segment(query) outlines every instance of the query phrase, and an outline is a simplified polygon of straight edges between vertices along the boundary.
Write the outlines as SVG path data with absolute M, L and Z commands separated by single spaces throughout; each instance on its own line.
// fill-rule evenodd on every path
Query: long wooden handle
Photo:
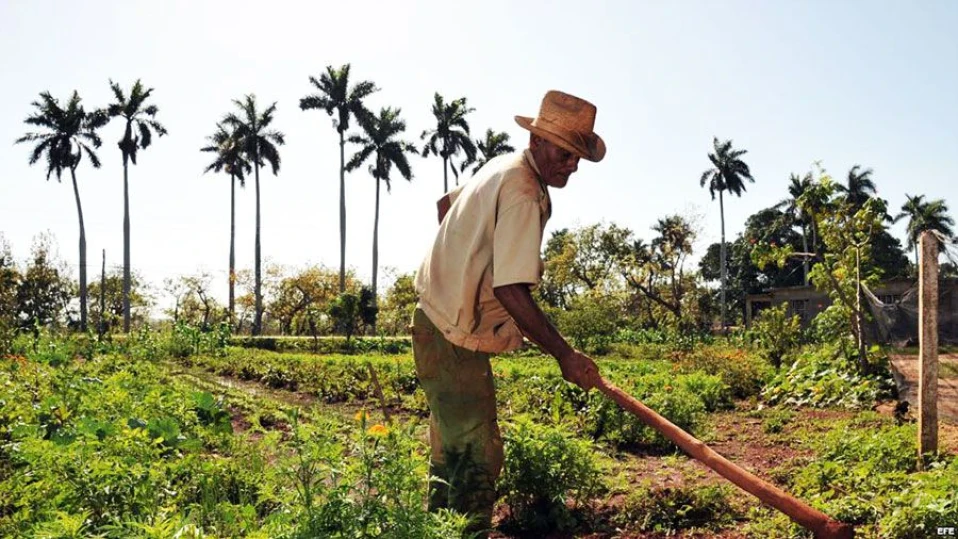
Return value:
M 653 428 L 680 447 L 684 451 L 739 487 L 780 511 L 805 528 L 815 533 L 816 539 L 854 539 L 854 527 L 837 521 L 729 461 L 703 443 L 603 378 L 601 378 L 597 387 L 604 394 L 613 400 L 621 407 L 637 416 L 642 422 Z

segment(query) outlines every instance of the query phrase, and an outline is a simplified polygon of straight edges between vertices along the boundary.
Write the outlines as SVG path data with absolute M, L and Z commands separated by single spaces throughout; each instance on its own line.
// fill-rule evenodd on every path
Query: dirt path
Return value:
M 958 372 L 958 354 L 940 354 L 939 359 L 938 406 L 939 420 L 958 426 L 958 378 L 951 373 Z M 919 372 L 918 355 L 895 354 L 890 356 L 893 374 L 897 383 L 901 399 L 908 402 L 912 415 L 917 416 L 917 404 Z

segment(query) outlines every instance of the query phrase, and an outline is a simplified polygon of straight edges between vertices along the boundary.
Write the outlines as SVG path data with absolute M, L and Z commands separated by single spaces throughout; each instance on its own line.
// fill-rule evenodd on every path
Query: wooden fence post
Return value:
M 938 453 L 938 424 L 937 401 L 938 363 L 938 238 L 927 230 L 920 235 L 919 290 L 919 342 L 920 350 L 918 408 L 919 438 L 919 463 L 923 462 L 921 456 L 930 453 Z

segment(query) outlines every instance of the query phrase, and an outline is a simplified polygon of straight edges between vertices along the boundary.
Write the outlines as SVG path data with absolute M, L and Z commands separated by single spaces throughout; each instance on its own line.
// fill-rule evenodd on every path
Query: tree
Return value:
M 167 134 L 166 129 L 154 119 L 159 109 L 154 105 L 145 105 L 154 88 L 144 88 L 139 79 L 134 84 L 127 99 L 121 87 L 111 80 L 110 85 L 116 100 L 107 107 L 106 114 L 111 118 L 121 118 L 125 126 L 123 136 L 118 144 L 123 158 L 123 184 L 124 206 L 123 235 L 124 243 L 123 296 L 123 332 L 130 332 L 131 285 L 130 222 L 129 209 L 128 164 L 136 165 L 138 149 L 145 149 L 151 145 L 154 130 L 159 137 Z
M 465 96 L 445 104 L 442 96 L 437 91 L 434 96 L 432 111 L 437 123 L 435 129 L 423 131 L 421 135 L 422 140 L 428 139 L 423 148 L 422 155 L 425 159 L 431 155 L 437 155 L 442 158 L 444 170 L 444 193 L 448 191 L 448 172 L 450 159 L 461 152 L 465 154 L 465 162 L 475 161 L 476 151 L 476 146 L 470 138 L 469 126 L 465 116 L 475 110 L 468 107 Z
M 235 311 L 235 287 L 236 281 L 235 258 L 235 207 L 236 183 L 238 179 L 241 188 L 245 188 L 245 177 L 252 169 L 237 139 L 235 130 L 230 130 L 220 122 L 215 133 L 207 137 L 210 143 L 200 151 L 215 153 L 215 159 L 204 171 L 204 173 L 212 171 L 217 172 L 225 171 L 231 178 L 231 214 L 230 228 L 228 313 L 230 325 L 234 325 Z
M 811 173 L 801 177 L 796 174 L 791 175 L 788 190 L 790 197 L 780 202 L 775 207 L 775 209 L 783 209 L 784 213 L 790 224 L 797 225 L 800 227 L 802 234 L 802 251 L 808 253 L 808 239 L 810 220 L 807 214 L 798 205 L 797 200 L 805 193 L 812 181 Z M 803 284 L 808 286 L 809 261 L 807 257 L 803 261 Z
M 901 278 L 908 277 L 913 269 L 898 239 L 891 235 L 883 223 L 882 227 L 875 229 L 870 240 L 871 258 L 870 262 L 879 273 L 880 279 Z M 881 207 L 886 207 L 881 199 Z
M 249 94 L 242 100 L 233 100 L 234 104 L 240 109 L 239 113 L 230 113 L 221 122 L 232 131 L 245 157 L 252 163 L 255 175 L 255 186 L 256 208 L 254 271 L 255 285 L 254 293 L 255 299 L 255 312 L 252 330 L 252 335 L 260 335 L 262 328 L 263 305 L 262 286 L 261 245 L 260 181 L 259 172 L 260 168 L 268 163 L 276 176 L 280 167 L 280 157 L 277 147 L 285 143 L 284 133 L 268 128 L 273 121 L 276 108 L 275 102 L 261 113 L 257 108 L 255 95 Z
M 784 266 L 770 265 L 760 269 L 752 260 L 750 256 L 755 245 L 761 243 L 779 246 L 789 245 L 795 252 L 805 252 L 805 239 L 792 228 L 793 219 L 788 212 L 778 209 L 780 205 L 758 211 L 747 218 L 744 231 L 733 241 L 728 243 L 726 263 L 728 281 L 726 297 L 728 312 L 738 313 L 744 320 L 747 295 L 764 292 L 770 288 L 797 286 L 805 283 L 802 271 L 806 260 L 788 259 Z M 700 277 L 709 283 L 721 280 L 720 243 L 714 243 L 708 247 L 699 263 Z
M 487 129 L 484 139 L 475 141 L 478 151 L 478 157 L 475 163 L 468 161 L 464 162 L 461 170 L 463 171 L 470 165 L 475 164 L 472 172 L 474 174 L 489 161 L 497 156 L 509 153 L 514 152 L 515 148 L 509 144 L 510 139 L 510 135 L 505 132 L 496 133 L 491 129 Z
M 345 256 L 346 234 L 345 174 L 346 170 L 345 157 L 345 134 L 349 127 L 350 117 L 365 118 L 371 115 L 364 105 L 363 100 L 379 89 L 369 81 L 361 81 L 350 88 L 349 82 L 350 64 L 345 64 L 338 69 L 328 66 L 318 80 L 312 76 L 308 79 L 320 92 L 304 97 L 300 101 L 300 110 L 322 109 L 330 116 L 334 115 L 333 124 L 339 135 L 340 157 L 340 237 L 341 241 L 340 258 L 339 288 L 340 294 L 346 290 L 346 275 Z
M 811 281 L 818 289 L 828 293 L 833 303 L 821 316 L 835 315 L 848 321 L 849 332 L 856 344 L 859 371 L 866 374 L 871 370 L 867 357 L 867 338 L 865 327 L 867 315 L 863 291 L 863 286 L 874 286 L 882 272 L 874 263 L 872 246 L 878 233 L 884 229 L 887 213 L 884 201 L 876 197 L 869 197 L 856 209 L 856 199 L 848 196 L 848 190 L 840 188 L 819 164 L 819 172 L 804 194 L 798 199 L 798 203 L 816 222 L 821 235 L 822 251 L 815 254 L 815 263 L 810 274 Z M 760 243 L 753 251 L 752 257 L 761 268 L 774 260 L 781 268 L 794 254 L 794 248 Z
M 713 201 L 717 191 L 719 195 L 721 227 L 721 267 L 722 271 L 721 288 L 721 321 L 723 330 L 726 326 L 726 297 L 727 280 L 723 192 L 728 191 L 740 197 L 745 188 L 744 179 L 755 183 L 747 164 L 739 158 L 748 151 L 732 149 L 732 140 L 721 142 L 717 137 L 713 137 L 714 152 L 707 155 L 713 166 L 702 174 L 700 180 L 700 186 L 708 185 Z
M 100 112 L 87 113 L 82 106 L 78 93 L 74 91 L 66 107 L 62 108 L 57 100 L 48 92 L 40 93 L 40 100 L 31 103 L 35 110 L 24 122 L 45 130 L 38 132 L 30 132 L 17 139 L 16 143 L 35 142 L 29 161 L 30 166 L 37 163 L 41 157 L 46 157 L 47 181 L 54 172 L 59 183 L 63 170 L 69 170 L 71 177 L 77 208 L 80 232 L 79 239 L 79 262 L 80 330 L 87 331 L 87 282 L 86 239 L 82 208 L 76 177 L 76 170 L 85 154 L 94 168 L 100 168 L 100 161 L 94 150 L 100 147 L 102 142 L 96 131 L 108 123 L 108 117 Z
M 210 329 L 222 320 L 223 307 L 213 298 L 210 288 L 212 280 L 210 273 L 203 272 L 192 275 L 187 275 L 174 279 L 168 279 L 164 280 L 166 292 L 173 296 L 175 301 L 173 310 L 168 312 L 172 317 L 175 323 L 184 323 L 200 328 L 205 331 Z
M 17 326 L 17 294 L 22 276 L 12 255 L 10 244 L 0 232 L 0 354 L 9 353 L 15 334 Z
M 906 201 L 902 207 L 902 211 L 894 217 L 895 223 L 907 217 L 907 245 L 909 249 L 914 249 L 916 268 L 918 264 L 918 240 L 922 232 L 932 230 L 939 232 L 946 238 L 951 239 L 955 237 L 954 228 L 955 222 L 948 214 L 948 208 L 944 200 L 940 199 L 925 202 L 924 195 L 906 195 Z M 943 247 L 939 239 L 939 252 Z
M 315 313 L 326 313 L 329 303 L 338 295 L 338 271 L 321 266 L 311 265 L 301 269 L 279 268 L 280 274 L 271 287 L 268 313 L 278 321 L 280 332 L 284 334 L 298 335 L 311 334 L 310 319 L 307 315 L 311 310 Z M 347 289 L 357 293 L 362 286 L 350 272 L 347 276 Z
M 66 267 L 56 255 L 55 240 L 49 234 L 41 234 L 34 238 L 29 261 L 25 267 L 16 293 L 17 317 L 19 328 L 26 330 L 59 325 L 67 308 L 72 292 L 73 284 L 66 274 Z
M 648 244 L 641 240 L 625 241 L 619 256 L 620 270 L 627 284 L 652 302 L 667 310 L 674 318 L 677 325 L 688 325 L 688 320 L 683 317 L 687 294 L 693 286 L 687 277 L 684 264 L 692 253 L 692 247 L 696 234 L 689 221 L 679 215 L 671 215 L 657 220 L 652 229 L 660 234 Z
M 107 274 L 104 280 L 105 285 L 102 290 L 105 304 L 102 313 L 98 301 L 92 304 L 90 310 L 90 323 L 98 328 L 103 327 L 105 331 L 109 331 L 118 326 L 124 315 L 126 299 L 123 289 L 123 274 L 114 271 Z M 130 300 L 132 324 L 140 324 L 146 322 L 152 302 L 147 290 L 138 275 L 134 272 L 131 276 Z M 96 297 L 100 297 L 101 291 L 101 285 L 98 280 L 90 284 L 90 294 Z
M 377 310 L 374 294 L 368 287 L 363 287 L 359 294 L 348 292 L 340 294 L 329 304 L 328 314 L 334 321 L 337 331 L 345 335 L 348 349 L 351 337 L 356 332 L 360 325 L 371 326 L 375 325 Z
M 382 332 L 393 335 L 408 334 L 408 327 L 412 318 L 418 299 L 418 295 L 415 289 L 415 275 L 411 273 L 405 273 L 397 276 L 384 295 L 378 314 L 379 321 L 377 325 Z
M 407 154 L 417 155 L 417 149 L 412 143 L 398 139 L 399 135 L 405 131 L 406 123 L 398 117 L 401 109 L 383 108 L 377 116 L 361 119 L 360 123 L 364 131 L 364 135 L 351 135 L 349 142 L 361 145 L 360 151 L 353 155 L 347 166 L 347 170 L 353 171 L 374 155 L 374 161 L 369 166 L 368 170 L 376 182 L 375 215 L 374 224 L 372 282 L 371 287 L 374 304 L 376 300 L 378 269 L 378 242 L 380 191 L 380 186 L 384 182 L 387 188 L 387 192 L 391 190 L 390 175 L 393 165 L 399 171 L 400 175 L 408 181 L 412 180 L 413 176 L 408 159 Z
M 871 177 L 873 172 L 871 168 L 862 170 L 860 165 L 855 164 L 849 171 L 845 185 L 837 184 L 836 188 L 838 192 L 843 193 L 844 197 L 855 211 L 862 208 L 865 202 L 872 198 L 877 193 L 875 184 Z

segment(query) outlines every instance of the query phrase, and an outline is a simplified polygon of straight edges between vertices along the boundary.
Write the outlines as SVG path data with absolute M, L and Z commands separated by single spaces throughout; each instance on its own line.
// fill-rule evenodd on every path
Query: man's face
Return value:
M 544 182 L 550 187 L 563 188 L 567 183 L 569 178 L 577 169 L 579 160 L 578 156 L 536 135 L 532 135 L 530 139 L 530 148 Z

